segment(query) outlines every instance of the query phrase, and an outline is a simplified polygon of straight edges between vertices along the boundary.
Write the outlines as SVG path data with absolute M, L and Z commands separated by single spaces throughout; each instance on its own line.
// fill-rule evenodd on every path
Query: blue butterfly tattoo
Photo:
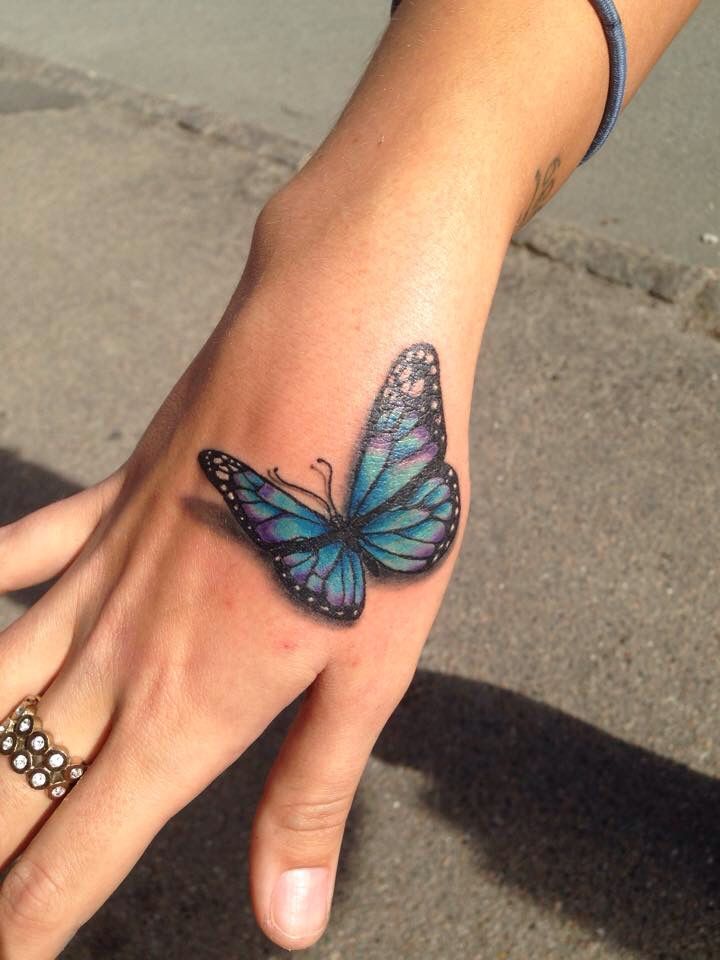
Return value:
M 347 502 L 342 512 L 335 506 L 332 493 L 333 466 L 320 457 L 312 466 L 324 479 L 324 496 L 282 479 L 276 467 L 265 477 L 236 458 L 217 450 L 202 450 L 198 462 L 213 485 L 218 489 L 240 526 L 257 547 L 270 558 L 280 582 L 295 601 L 333 621 L 351 623 L 360 617 L 365 603 L 365 569 L 378 577 L 391 574 L 421 574 L 431 569 L 446 554 L 458 531 L 460 499 L 457 472 L 444 461 L 447 442 L 437 353 L 430 344 L 420 342 L 399 354 L 376 398 L 360 442 Z M 322 504 L 320 513 L 289 492 L 297 492 Z

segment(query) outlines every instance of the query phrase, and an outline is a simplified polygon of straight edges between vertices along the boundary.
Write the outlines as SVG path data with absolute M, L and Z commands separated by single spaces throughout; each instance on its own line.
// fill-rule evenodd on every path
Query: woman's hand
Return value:
M 55 806 L 4 761 L 0 764 L 0 862 L 18 856 L 0 891 L 0 954 L 9 960 L 52 958 L 118 885 L 162 825 L 238 757 L 284 707 L 305 691 L 306 695 L 270 775 L 255 820 L 250 856 L 251 890 L 258 921 L 268 936 L 287 948 L 310 945 L 326 925 L 345 820 L 373 743 L 408 684 L 450 575 L 459 536 L 442 562 L 420 576 L 366 577 L 366 606 L 355 623 L 339 626 L 292 600 L 262 553 L 236 522 L 199 467 L 197 453 L 208 446 L 229 451 L 262 473 L 277 465 L 285 478 L 323 492 L 308 465 L 321 456 L 334 465 L 335 502 L 346 503 L 357 445 L 391 362 L 410 344 L 429 340 L 439 351 L 448 441 L 445 459 L 459 473 L 463 511 L 468 499 L 466 440 L 472 364 L 438 312 L 444 299 L 426 288 L 418 271 L 389 269 L 385 249 L 371 239 L 372 222 L 309 229 L 303 251 L 280 229 L 297 209 L 293 193 L 272 203 L 261 219 L 248 269 L 221 325 L 161 408 L 128 463 L 98 485 L 0 530 L 0 591 L 17 589 L 62 574 L 38 603 L 5 631 L 1 645 L 0 712 L 5 714 L 27 694 L 43 693 L 38 712 L 54 740 L 93 762 L 70 796 Z
M 422 575 L 368 580 L 363 615 L 345 628 L 310 614 L 279 587 L 276 572 L 234 522 L 197 464 L 198 452 L 207 448 L 226 450 L 261 473 L 278 465 L 284 477 L 308 486 L 309 464 L 321 458 L 334 464 L 336 502 L 346 503 L 357 446 L 389 366 L 410 344 L 434 344 L 441 366 L 447 447 L 432 464 L 451 463 L 459 480 L 461 503 L 468 507 L 467 423 L 474 368 L 484 322 L 513 226 L 531 201 L 535 172 L 557 158 L 557 187 L 580 160 L 597 128 L 607 91 L 607 47 L 591 5 L 459 1 L 403 4 L 347 109 L 321 150 L 262 215 L 247 270 L 218 329 L 163 405 L 128 463 L 101 484 L 0 530 L 0 591 L 17 589 L 62 574 L 43 598 L 0 637 L 0 711 L 8 711 L 27 694 L 43 693 L 39 712 L 49 732 L 93 765 L 59 807 L 0 763 L 0 863 L 24 850 L 0 888 L 0 955 L 8 960 L 47 960 L 106 899 L 163 824 L 246 749 L 283 707 L 308 692 L 268 780 L 255 823 L 250 861 L 252 898 L 261 927 L 280 945 L 297 948 L 314 942 L 326 923 L 345 818 L 374 740 L 404 691 L 447 584 L 460 539 L 456 536 L 443 562 Z M 629 94 L 698 1 L 644 0 L 622 8 L 631 49 Z M 363 553 L 355 529 L 346 531 L 348 548 Z

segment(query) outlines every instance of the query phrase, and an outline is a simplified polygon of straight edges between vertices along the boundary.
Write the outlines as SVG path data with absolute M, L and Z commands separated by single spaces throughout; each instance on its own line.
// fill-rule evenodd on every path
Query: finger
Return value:
M 95 528 L 103 512 L 117 494 L 120 486 L 120 474 L 116 473 L 99 484 L 65 499 L 48 505 L 0 529 L 0 593 L 21 589 L 45 581 L 58 574 L 70 564 Z
M 91 761 L 106 736 L 112 712 L 112 694 L 107 677 L 101 677 L 88 668 L 87 657 L 79 657 L 73 662 L 66 663 L 57 678 L 51 684 L 37 706 L 32 730 L 23 737 L 19 735 L 12 754 L 0 757 L 0 868 L 7 864 L 29 840 L 56 804 L 46 789 L 32 789 L 29 782 L 31 770 L 52 770 L 54 766 L 42 761 L 42 753 L 47 757 L 47 748 L 40 742 L 46 738 L 53 750 L 60 750 L 69 759 Z M 25 695 L 36 693 L 37 687 L 25 687 Z M 13 765 L 23 761 L 24 767 L 20 771 Z
M 393 705 L 374 707 L 367 701 L 362 709 L 348 709 L 347 697 L 343 695 L 342 684 L 334 684 L 328 672 L 317 679 L 303 703 L 268 778 L 254 824 L 250 852 L 251 890 L 257 920 L 267 935 L 286 949 L 303 949 L 321 937 L 327 923 L 344 827 L 354 795 L 373 745 Z
M 41 693 L 49 684 L 65 660 L 72 641 L 76 611 L 76 585 L 63 581 L 56 584 L 27 611 L 0 634 L 0 718 L 4 717 L 24 696 Z
M 118 724 L 84 777 L 58 807 L 8 873 L 0 890 L 0 955 L 7 960 L 46 960 L 57 955 L 76 930 L 96 911 L 133 866 L 155 834 L 186 800 L 176 801 L 173 807 L 157 781 L 149 757 L 143 762 L 139 751 L 131 748 L 126 731 Z M 172 784 L 162 784 L 170 790 Z

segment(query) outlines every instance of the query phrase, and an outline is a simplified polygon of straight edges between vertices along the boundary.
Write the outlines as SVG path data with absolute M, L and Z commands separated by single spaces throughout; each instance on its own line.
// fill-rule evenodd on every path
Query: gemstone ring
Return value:
M 44 731 L 37 710 L 40 700 L 39 696 L 29 696 L 24 699 L 0 725 L 0 754 L 8 756 L 11 768 L 17 773 L 25 776 L 30 787 L 36 790 L 45 790 L 52 799 L 61 800 L 76 782 L 82 777 L 87 768 L 87 764 L 71 757 L 65 749 L 54 745 L 48 733 Z

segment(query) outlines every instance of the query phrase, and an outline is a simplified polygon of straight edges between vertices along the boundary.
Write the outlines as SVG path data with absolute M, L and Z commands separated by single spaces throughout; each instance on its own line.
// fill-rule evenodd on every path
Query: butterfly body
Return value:
M 432 568 L 448 550 L 457 532 L 460 509 L 459 485 L 454 469 L 444 461 L 446 439 L 437 354 L 430 344 L 416 344 L 399 354 L 375 400 L 359 445 L 345 509 L 337 510 L 332 497 L 332 466 L 319 458 L 312 469 L 324 465 L 325 497 L 282 479 L 276 469 L 264 477 L 247 464 L 219 450 L 203 450 L 198 459 L 209 481 L 218 489 L 243 530 L 261 551 L 270 557 L 279 580 L 293 599 L 330 620 L 352 622 L 361 615 L 365 601 L 365 568 L 376 577 L 422 573 Z M 304 502 L 311 498 L 322 505 L 320 512 Z M 289 491 L 303 493 L 302 500 Z

